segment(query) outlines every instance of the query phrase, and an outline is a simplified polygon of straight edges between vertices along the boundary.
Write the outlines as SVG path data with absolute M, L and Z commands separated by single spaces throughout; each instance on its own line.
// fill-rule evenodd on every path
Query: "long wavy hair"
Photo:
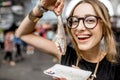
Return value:
M 113 63 L 117 61 L 116 57 L 117 51 L 116 50 L 116 46 L 113 33 L 111 28 L 111 24 L 109 12 L 105 5 L 101 2 L 98 0 L 81 0 L 73 9 L 70 14 L 70 16 L 72 16 L 75 8 L 80 4 L 84 3 L 88 3 L 91 4 L 94 9 L 95 13 L 96 11 L 97 16 L 99 16 L 101 18 L 103 25 L 102 24 L 103 35 L 105 50 L 106 54 L 107 52 L 106 56 L 107 60 Z M 81 59 L 80 55 L 81 55 L 80 51 L 74 38 L 72 34 L 71 33 L 71 29 L 67 27 L 68 34 L 70 35 L 73 46 L 75 48 L 78 58 Z

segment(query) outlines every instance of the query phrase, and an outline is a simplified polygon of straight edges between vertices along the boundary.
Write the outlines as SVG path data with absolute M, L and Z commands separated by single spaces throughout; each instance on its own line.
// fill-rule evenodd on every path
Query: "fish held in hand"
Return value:
M 57 33 L 55 37 L 54 41 L 59 51 L 59 53 L 62 53 L 60 54 L 65 55 L 67 43 L 66 42 L 66 37 L 64 27 L 63 21 L 62 20 L 62 16 L 60 14 L 58 17 L 57 15 L 58 24 L 57 29 Z

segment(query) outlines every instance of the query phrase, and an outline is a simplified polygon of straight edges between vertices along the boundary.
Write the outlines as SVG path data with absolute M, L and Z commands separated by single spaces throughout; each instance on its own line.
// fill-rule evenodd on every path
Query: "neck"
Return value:
M 101 47 L 96 47 L 90 50 L 85 51 L 81 51 L 82 55 L 81 55 L 83 59 L 89 62 L 96 63 L 101 60 L 102 60 L 101 56 L 102 52 L 100 48 Z

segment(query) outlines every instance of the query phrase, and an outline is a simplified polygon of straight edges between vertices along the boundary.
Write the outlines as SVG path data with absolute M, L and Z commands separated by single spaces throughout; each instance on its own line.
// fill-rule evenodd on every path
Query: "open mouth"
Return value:
M 92 36 L 90 35 L 86 34 L 88 35 L 83 35 L 77 36 L 78 38 L 78 40 L 86 40 L 90 38 Z

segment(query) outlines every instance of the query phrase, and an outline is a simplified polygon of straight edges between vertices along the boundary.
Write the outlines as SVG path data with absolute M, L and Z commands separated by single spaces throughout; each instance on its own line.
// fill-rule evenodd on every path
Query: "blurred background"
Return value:
M 50 56 L 45 54 L 42 52 L 37 50 L 32 46 L 27 44 L 21 40 L 15 37 L 14 34 L 15 31 L 19 26 L 24 17 L 29 13 L 36 4 L 38 0 L 0 0 L 0 80 L 41 80 L 52 80 L 52 78 L 43 74 L 43 70 L 44 70 L 54 65 L 56 62 L 54 58 Z M 56 33 L 57 26 L 57 22 L 56 18 L 57 18 L 53 12 L 47 11 L 44 15 L 40 20 L 36 26 L 34 34 L 37 35 L 39 35 L 50 40 L 54 39 L 53 38 Z M 117 49 L 119 54 L 120 42 L 120 0 L 101 0 L 107 7 L 111 16 L 112 29 L 114 33 L 116 42 L 117 42 Z M 66 22 L 65 19 L 66 16 L 65 15 L 66 7 L 71 0 L 65 0 L 65 7 L 62 14 L 64 23 Z M 7 45 L 9 48 L 8 50 L 13 49 L 11 55 L 6 55 L 7 53 L 6 49 L 6 42 L 8 42 L 10 41 L 10 46 Z M 71 45 L 71 42 L 68 36 L 67 41 L 68 45 Z M 8 40 L 9 37 L 9 41 Z

